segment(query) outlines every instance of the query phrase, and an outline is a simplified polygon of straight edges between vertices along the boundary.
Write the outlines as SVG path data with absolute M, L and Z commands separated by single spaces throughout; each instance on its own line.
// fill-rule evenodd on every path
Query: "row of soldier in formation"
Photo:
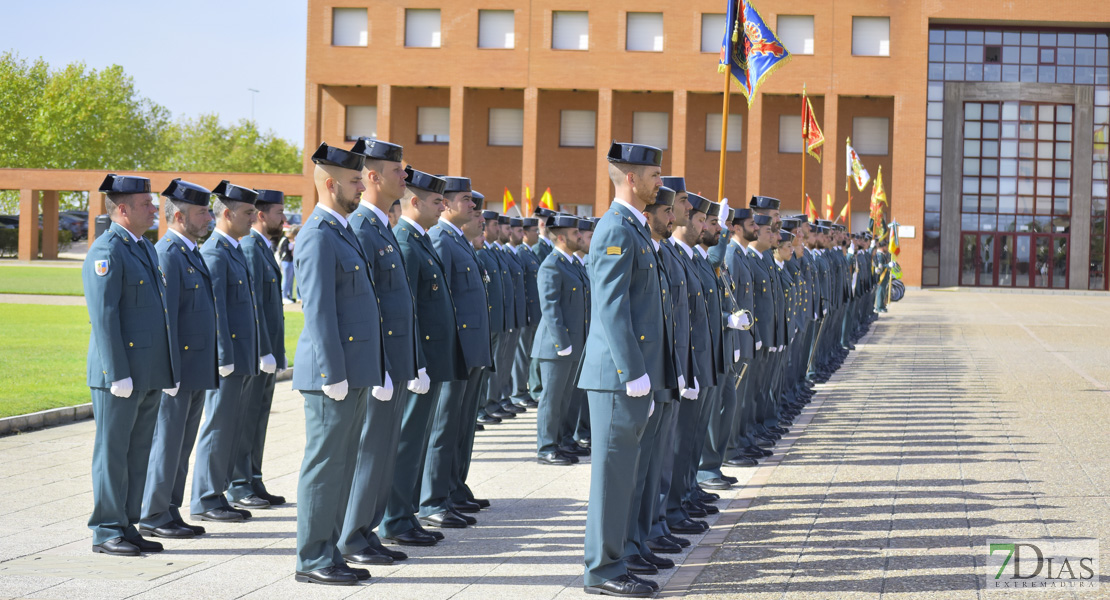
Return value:
M 444 538 L 436 528 L 466 528 L 488 504 L 466 485 L 476 429 L 536 408 L 538 461 L 568 466 L 593 453 L 585 551 L 587 592 L 637 596 L 655 591 L 643 575 L 674 565 L 658 553 L 678 552 L 690 542 L 674 535 L 702 533 L 718 491 L 737 482 L 721 466 L 750 466 L 766 456 L 811 395 L 813 382 L 826 379 L 869 322 L 880 257 L 834 224 L 780 216 L 776 199 L 755 196 L 747 209 L 734 210 L 687 191 L 682 177 L 661 177 L 659 149 L 615 143 L 606 157 L 617 198 L 600 219 L 583 219 L 538 208 L 534 217 L 518 218 L 480 210 L 482 199 L 466 178 L 436 176 L 404 166 L 401 146 L 362 138 L 349 151 L 323 144 L 312 157 L 318 202 L 299 234 L 294 266 L 306 321 L 297 349 L 292 385 L 305 397 L 306 447 L 298 486 L 297 581 L 352 585 L 370 574 L 349 564 L 388 564 L 407 556 L 383 543 L 426 547 Z M 280 275 L 270 248 L 282 225 L 282 193 L 222 183 L 212 190 L 177 179 L 161 194 L 169 231 L 154 249 L 140 237 L 155 217 L 148 179 L 108 175 L 102 187 L 113 225 L 91 248 L 83 271 L 92 329 L 88 368 L 98 431 L 94 459 L 94 551 L 122 555 L 161 550 L 161 544 L 142 537 L 187 538 L 204 532 L 180 515 L 190 452 L 197 443 L 190 511 L 196 520 L 239 522 L 250 518 L 250 510 L 284 503 L 266 490 L 260 470 L 276 371 L 286 368 Z M 392 229 L 386 212 L 399 201 L 402 215 Z M 208 230 L 210 201 L 216 220 L 214 233 L 198 248 Z

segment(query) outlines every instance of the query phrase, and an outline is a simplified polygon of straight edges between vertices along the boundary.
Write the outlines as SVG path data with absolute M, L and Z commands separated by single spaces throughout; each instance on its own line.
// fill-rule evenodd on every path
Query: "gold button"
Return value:
M 356 271 L 360 269 L 360 266 L 358 265 L 356 265 Z
M 430 336 L 426 336 L 425 338 L 426 340 L 430 340 Z
M 133 347 L 135 343 L 131 342 L 129 343 L 129 347 Z
M 618 374 L 622 374 L 622 370 L 618 369 Z
M 468 327 L 467 326 L 466 324 L 462 324 L 464 325 L 462 326 L 464 329 Z
M 231 337 L 234 339 L 236 336 L 237 335 L 233 333 Z
M 468 273 L 470 270 L 470 269 L 468 266 L 467 269 Z
M 195 284 L 195 289 L 199 288 L 199 284 Z
M 321 372 L 321 377 L 324 378 L 326 378 L 326 374 L 322 373 Z
M 272 280 L 272 282 L 276 282 L 276 278 L 272 278 L 271 282 Z
M 645 336 L 641 335 L 640 338 L 640 339 L 642 342 L 645 338 Z
M 241 284 L 242 284 L 242 280 L 238 280 L 238 283 Z
M 388 331 L 388 335 L 392 335 L 392 331 Z
M 184 346 L 184 350 L 188 350 L 190 348 L 187 346 L 188 345 Z
M 139 284 L 141 285 L 145 282 L 142 280 L 140 280 Z
M 572 287 L 572 291 L 576 291 L 577 288 L 576 287 Z

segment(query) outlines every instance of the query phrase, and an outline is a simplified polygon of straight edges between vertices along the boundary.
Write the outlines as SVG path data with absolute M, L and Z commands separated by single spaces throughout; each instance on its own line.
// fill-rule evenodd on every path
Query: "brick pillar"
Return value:
M 748 127 L 746 143 L 746 192 L 744 200 L 760 193 L 761 179 L 761 154 L 763 137 L 762 132 L 762 94 L 759 94 L 749 109 L 748 116 Z M 746 102 L 742 94 L 734 92 L 729 102 Z M 746 202 L 737 203 L 738 207 L 746 204 Z M 728 118 L 724 114 L 721 118 Z
M 165 203 L 163 198 L 160 195 L 157 199 L 159 205 L 158 216 L 158 239 L 162 239 L 160 238 L 167 234 L 169 221 L 167 219 L 164 212 Z M 152 182 L 152 189 L 166 189 L 163 187 L 155 186 Z
M 104 195 L 97 189 L 88 190 L 88 204 L 87 208 L 88 216 L 88 229 L 87 246 L 91 246 L 96 237 L 95 224 L 96 217 L 106 213 L 104 201 Z
M 42 242 L 42 259 L 47 260 L 56 260 L 58 255 L 59 211 L 59 192 L 55 190 L 42 190 L 41 207 L 43 217 Z
M 538 142 L 538 89 L 534 87 L 529 87 L 524 89 L 523 126 L 523 138 L 521 184 L 520 196 L 518 198 L 518 205 L 523 216 L 527 217 L 531 214 L 525 214 L 524 199 L 524 187 L 535 190 L 535 183 L 537 170 Z M 528 208 L 534 210 L 534 204 Z
M 608 173 L 608 163 L 604 158 L 613 140 L 612 133 L 613 89 L 604 88 L 598 90 L 597 120 L 596 133 L 597 167 L 595 185 L 595 196 L 594 215 L 600 215 L 607 209 L 612 200 L 610 189 L 611 184 Z
M 391 141 L 392 134 L 391 129 L 391 112 L 392 86 L 388 84 L 379 84 L 377 88 L 377 137 L 382 140 Z
M 464 114 L 465 108 L 464 104 L 466 87 L 462 86 L 452 86 L 450 90 L 450 123 L 449 132 L 450 140 L 448 150 L 448 176 L 464 176 Z
M 671 126 L 670 174 L 681 176 L 685 174 L 687 157 L 687 106 L 688 94 L 686 89 L 673 91 L 673 102 Z
M 825 219 L 825 194 L 830 193 L 835 200 L 838 187 L 843 185 L 844 171 L 844 158 L 839 155 L 841 147 L 839 140 L 843 139 L 838 133 L 838 104 L 839 96 L 834 93 L 827 93 L 824 98 L 824 111 L 823 120 L 819 121 L 823 127 L 823 133 L 826 140 L 822 148 L 822 157 L 821 170 L 822 174 L 821 185 L 818 196 L 810 195 L 821 219 Z
M 17 258 L 22 261 L 28 261 L 36 259 L 38 255 L 38 237 L 39 233 L 38 210 L 38 191 L 23 189 L 20 193 L 20 204 L 18 246 Z

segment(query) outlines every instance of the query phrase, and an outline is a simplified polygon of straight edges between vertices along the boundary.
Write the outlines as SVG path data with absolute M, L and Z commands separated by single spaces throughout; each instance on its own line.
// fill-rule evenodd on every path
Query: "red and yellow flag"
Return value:
M 545 189 L 545 190 L 539 201 L 539 206 L 546 208 L 550 210 L 555 210 L 553 199 L 549 187 Z
M 846 225 L 848 225 L 847 218 L 850 205 L 851 204 L 846 202 L 844 206 L 841 210 L 837 218 L 833 223 L 842 222 Z
M 803 207 L 803 211 L 808 220 L 814 220 L 818 219 L 818 215 L 813 203 L 807 192 L 805 195 L 805 206 Z
M 833 214 L 834 202 L 832 198 L 831 199 L 831 194 L 827 193 L 826 195 L 825 210 L 825 220 L 831 220 Z
M 872 189 L 870 208 L 870 217 L 875 224 L 879 224 L 884 220 L 883 216 L 884 210 L 883 205 L 888 203 L 884 188 L 883 187 L 881 166 L 880 164 Z
M 821 163 L 821 147 L 825 141 L 823 134 L 820 129 L 818 124 L 811 104 L 803 88 L 803 102 L 801 122 L 802 122 L 802 134 L 805 151 Z
M 532 201 L 530 189 L 528 186 L 525 186 L 524 195 L 525 216 L 531 216 L 532 213 L 531 202 Z
M 516 204 L 508 188 L 505 186 L 503 197 L 503 209 L 502 214 L 507 215 L 509 214 L 509 210 L 516 207 Z

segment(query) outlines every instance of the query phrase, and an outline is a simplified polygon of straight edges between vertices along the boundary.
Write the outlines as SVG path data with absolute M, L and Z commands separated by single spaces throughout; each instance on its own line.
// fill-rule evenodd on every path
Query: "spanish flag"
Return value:
M 827 193 L 826 195 L 825 210 L 825 220 L 831 220 L 833 215 L 834 202 L 832 198 L 831 199 L 831 194 Z
M 530 189 L 527 185 L 525 188 L 524 195 L 525 216 L 529 216 L 532 214 L 531 199 L 532 201 Z
M 503 197 L 503 210 L 501 214 L 508 215 L 510 210 L 516 207 L 516 204 L 508 188 L 505 186 Z
M 818 219 L 819 217 L 818 213 L 811 199 L 807 193 L 805 196 L 806 201 L 806 205 L 804 208 L 804 213 L 809 220 L 814 221 Z
M 546 208 L 550 210 L 555 210 L 553 199 L 549 187 L 545 189 L 545 190 L 539 201 L 539 206 Z
M 850 203 L 846 202 L 844 206 L 841 210 L 835 222 L 843 222 L 846 226 L 848 224 L 847 220 Z

